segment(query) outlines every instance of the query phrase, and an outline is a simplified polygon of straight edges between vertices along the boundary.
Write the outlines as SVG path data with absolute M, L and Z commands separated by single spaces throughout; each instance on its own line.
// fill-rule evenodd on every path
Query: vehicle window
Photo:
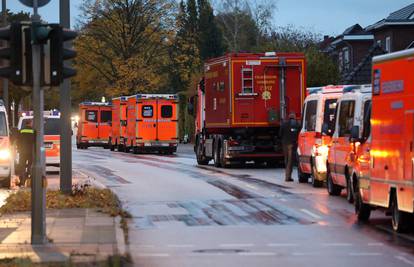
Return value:
M 165 105 L 161 106 L 161 117 L 164 118 L 171 118 L 173 115 L 173 109 L 171 105 Z
M 339 130 L 339 137 L 341 137 L 350 136 L 352 127 L 353 127 L 354 121 L 354 119 L 355 101 L 342 101 L 340 105 L 339 118 L 339 124 L 338 122 Z
M 91 110 L 86 110 L 85 113 L 85 120 L 89 122 L 97 122 L 97 111 Z
M 328 132 L 329 134 L 333 133 L 335 126 L 335 118 L 337 102 L 337 99 L 327 99 L 325 102 L 324 112 L 324 116 L 323 123 L 328 125 Z
M 363 139 L 365 140 L 369 138 L 371 129 L 371 120 L 370 122 L 371 116 L 371 100 L 369 100 L 364 103 L 364 113 L 363 132 Z
M 305 125 L 305 130 L 308 131 L 315 131 L 316 126 L 316 122 L 317 104 L 317 100 L 311 100 L 313 101 L 308 101 L 306 106 Z
M 44 134 L 47 135 L 59 135 L 60 133 L 60 119 L 56 118 L 45 118 L 44 129 Z
M 150 118 L 153 117 L 153 106 L 146 105 L 142 107 L 142 117 L 146 118 Z
M 6 136 L 8 135 L 7 126 L 6 117 L 4 112 L 0 112 L 0 136 Z
M 112 112 L 108 110 L 102 110 L 100 113 L 100 122 L 102 123 L 106 123 L 112 120 Z
M 33 128 L 32 123 L 32 119 L 23 119 L 21 125 L 20 124 L 20 129 L 31 129 Z

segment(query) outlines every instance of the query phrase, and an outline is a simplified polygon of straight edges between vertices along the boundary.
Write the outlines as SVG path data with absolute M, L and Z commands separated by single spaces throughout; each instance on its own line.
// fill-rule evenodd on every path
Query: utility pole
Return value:
M 33 108 L 34 116 L 33 116 L 35 136 L 35 155 L 33 168 L 32 172 L 33 176 L 31 185 L 32 209 L 31 213 L 32 217 L 31 226 L 31 244 L 44 244 L 46 241 L 46 191 L 45 172 L 44 133 L 44 116 L 43 112 L 44 108 L 44 92 L 41 83 L 41 49 L 42 45 L 32 40 L 33 81 Z M 32 37 L 36 24 L 41 22 L 40 17 L 38 14 L 38 0 L 33 0 L 32 32 Z
M 70 96 L 71 83 L 70 79 L 65 79 L 60 86 L 60 99 L 61 120 L 60 150 L 60 190 L 65 193 L 70 193 L 72 188 L 72 143 L 71 114 L 71 94 Z M 60 25 L 65 28 L 70 28 L 70 0 L 60 0 Z M 71 44 L 67 45 L 70 46 Z
M 9 100 L 8 79 L 3 78 L 2 80 L 3 92 L 3 98 L 6 110 L 7 113 L 10 114 L 9 111 Z M 7 11 L 6 0 L 2 0 L 2 26 L 6 26 L 7 24 Z M 6 42 L 3 42 L 3 45 L 6 45 Z M 14 114 L 11 115 L 14 116 Z

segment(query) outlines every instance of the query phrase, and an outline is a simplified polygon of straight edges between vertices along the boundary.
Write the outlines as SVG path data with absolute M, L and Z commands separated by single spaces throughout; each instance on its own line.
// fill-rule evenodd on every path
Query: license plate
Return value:
M 45 142 L 44 147 L 48 149 L 52 148 L 53 144 L 54 143 L 46 143 Z

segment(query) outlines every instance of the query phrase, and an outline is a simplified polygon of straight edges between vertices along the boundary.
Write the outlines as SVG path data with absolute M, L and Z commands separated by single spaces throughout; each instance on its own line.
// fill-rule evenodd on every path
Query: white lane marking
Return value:
M 301 209 L 302 212 L 316 219 L 321 219 L 322 217 L 306 209 Z
M 171 254 L 163 253 L 138 253 L 134 255 L 137 255 L 139 257 L 169 257 L 170 255 Z
M 380 242 L 376 242 L 372 243 L 368 243 L 368 246 L 384 246 L 384 244 Z
M 239 252 L 238 255 L 243 256 L 274 256 L 277 254 L 273 252 Z
M 256 187 L 249 184 L 246 184 L 246 187 L 248 187 L 252 189 L 257 190 L 257 188 Z
M 167 246 L 167 247 L 174 248 L 191 248 L 195 246 L 191 244 L 170 244 L 168 245 Z
M 400 256 L 395 256 L 395 258 L 409 265 L 414 266 L 414 262 L 406 258 L 402 255 L 398 255 Z
M 329 247 L 341 247 L 352 246 L 352 244 L 350 243 L 324 243 L 321 245 Z
M 382 255 L 382 253 L 370 252 L 352 252 L 348 254 L 351 256 L 378 256 Z
M 267 246 L 272 247 L 293 247 L 298 246 L 298 244 L 288 243 L 271 243 L 267 244 Z
M 247 244 L 221 244 L 218 246 L 223 247 L 253 247 L 254 245 L 255 244 L 250 244 L 251 243 Z

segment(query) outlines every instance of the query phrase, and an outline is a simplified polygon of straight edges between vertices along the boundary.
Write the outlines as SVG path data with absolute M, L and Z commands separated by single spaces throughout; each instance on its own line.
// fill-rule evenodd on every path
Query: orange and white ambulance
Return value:
M 105 102 L 84 102 L 79 105 L 79 119 L 77 135 L 76 142 L 78 149 L 86 149 L 91 146 L 99 146 L 104 147 L 108 145 L 111 128 L 112 112 L 110 104 Z
M 59 112 L 54 112 L 44 111 L 44 142 L 46 161 L 46 166 L 51 166 L 60 167 L 60 116 Z M 33 125 L 33 115 L 29 114 L 22 114 L 19 120 L 18 125 L 18 129 L 21 130 L 24 125 Z
M 111 151 L 114 151 L 116 148 L 118 151 L 122 151 L 125 149 L 127 142 L 126 132 L 127 116 L 127 97 L 121 96 L 122 97 L 112 98 L 112 111 L 111 130 L 109 144 Z
M 13 161 L 10 138 L 8 122 L 8 118 L 7 114 L 6 109 L 2 100 L 0 100 L 0 181 L 2 186 L 9 188 L 11 180 L 11 172 Z
M 335 129 L 333 134 L 330 148 L 328 153 L 327 170 L 327 187 L 329 195 L 340 195 L 343 188 L 347 190 L 347 200 L 353 203 L 353 197 L 352 182 L 351 178 L 353 162 L 355 158 L 355 146 L 351 139 L 351 134 L 353 127 L 358 127 L 359 132 L 363 132 L 363 122 L 364 114 L 367 114 L 371 105 L 372 89 L 372 85 L 357 85 L 353 86 L 345 86 L 343 90 L 343 95 L 338 99 L 336 116 Z
M 360 149 L 355 167 L 353 172 L 356 186 L 356 198 L 355 205 L 359 220 L 368 220 L 371 209 L 382 208 L 391 212 L 393 229 L 398 232 L 413 229 L 412 219 L 414 211 L 414 100 L 414 49 L 410 49 L 373 58 L 373 88 L 371 122 L 371 137 L 367 141 L 361 140 L 362 146 L 366 150 Z M 359 138 L 356 134 L 353 138 Z
M 138 94 L 133 96 L 128 97 L 127 118 L 127 151 L 131 150 L 135 153 L 146 152 L 156 152 L 170 154 L 176 152 L 178 143 L 178 96 L 171 94 Z
M 326 164 L 331 136 L 330 132 L 334 130 L 336 105 L 338 99 L 342 94 L 344 86 L 331 86 L 308 88 L 308 95 L 305 100 L 303 108 L 302 127 L 298 139 L 298 147 L 297 152 L 299 163 L 298 168 L 299 182 L 308 182 L 308 178 L 311 176 L 313 187 L 321 187 L 326 179 Z

